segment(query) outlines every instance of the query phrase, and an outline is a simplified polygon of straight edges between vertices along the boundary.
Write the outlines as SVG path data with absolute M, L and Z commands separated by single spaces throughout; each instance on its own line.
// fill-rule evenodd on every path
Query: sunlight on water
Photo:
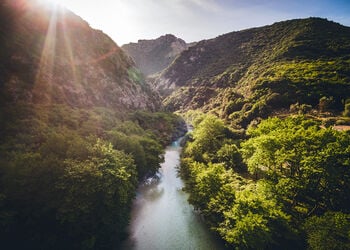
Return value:
M 193 207 L 187 203 L 188 195 L 182 190 L 183 186 L 182 180 L 177 177 L 177 172 L 176 168 L 179 164 L 180 149 L 178 140 L 166 149 L 165 160 L 159 172 L 159 177 L 148 181 L 139 187 L 136 199 L 134 203 L 132 214 L 132 219 L 130 229 L 130 237 L 123 247 L 125 249 L 143 249 L 147 250 L 152 249 L 160 249 L 165 250 L 170 249 L 198 249 L 202 250 L 211 249 L 224 249 L 223 245 L 210 233 L 197 214 L 193 211 Z

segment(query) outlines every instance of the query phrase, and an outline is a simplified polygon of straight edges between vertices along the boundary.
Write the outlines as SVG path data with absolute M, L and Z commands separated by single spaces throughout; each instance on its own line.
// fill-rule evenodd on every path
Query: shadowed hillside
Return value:
M 122 49 L 128 53 L 135 62 L 137 66 L 141 71 L 144 75 L 148 76 L 160 72 L 170 65 L 175 58 L 183 51 L 187 49 L 189 46 L 186 42 L 179 38 L 176 38 L 174 35 L 168 34 L 153 40 L 140 40 L 136 43 L 130 43 L 122 46 Z
M 160 107 L 158 95 L 152 91 L 127 55 L 107 36 L 100 31 L 92 29 L 85 21 L 66 9 L 40 1 L 30 0 L 6 0 L 0 2 L 0 240 L 2 249 L 117 249 L 120 243 L 126 236 L 126 228 L 129 223 L 131 205 L 139 181 L 148 176 L 154 175 L 162 161 L 163 148 L 175 137 L 184 132 L 183 120 L 174 114 L 158 112 Z
M 0 69 L 2 80 L 1 89 L 2 101 L 11 102 L 21 101 L 26 103 L 41 104 L 63 103 L 78 107 L 101 106 L 119 108 L 132 108 L 153 109 L 157 107 L 156 99 L 136 69 L 133 63 L 111 39 L 100 31 L 94 30 L 83 20 L 69 11 L 59 6 L 42 6 L 41 2 L 29 1 L 5 1 L 2 6 L 1 37 L 1 58 Z

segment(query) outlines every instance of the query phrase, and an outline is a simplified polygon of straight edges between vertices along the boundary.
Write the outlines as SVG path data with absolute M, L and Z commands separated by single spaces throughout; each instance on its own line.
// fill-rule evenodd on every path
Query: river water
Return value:
M 182 189 L 184 184 L 177 174 L 176 168 L 179 164 L 181 148 L 178 141 L 166 148 L 165 156 L 165 160 L 159 172 L 159 180 L 146 182 L 139 187 L 136 198 L 133 205 L 131 225 L 129 229 L 130 237 L 124 245 L 122 249 L 153 250 L 171 250 L 175 249 L 188 250 L 205 250 L 224 249 L 223 244 L 211 234 L 201 220 L 198 214 L 195 213 L 192 206 L 187 201 L 188 195 Z

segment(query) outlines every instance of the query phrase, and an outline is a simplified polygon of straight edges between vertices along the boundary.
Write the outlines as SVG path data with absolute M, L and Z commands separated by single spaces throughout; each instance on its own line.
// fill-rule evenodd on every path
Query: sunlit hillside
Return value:
M 210 40 L 201 41 L 183 53 L 173 63 L 154 83 L 155 87 L 165 96 L 164 105 L 170 110 L 180 110 L 197 109 L 214 113 L 238 126 L 246 127 L 250 122 L 258 117 L 264 118 L 276 112 L 291 113 L 300 111 L 329 112 L 339 115 L 345 109 L 345 101 L 349 98 L 350 28 L 324 19 L 316 18 L 310 18 L 280 22 L 269 26 L 229 33 Z

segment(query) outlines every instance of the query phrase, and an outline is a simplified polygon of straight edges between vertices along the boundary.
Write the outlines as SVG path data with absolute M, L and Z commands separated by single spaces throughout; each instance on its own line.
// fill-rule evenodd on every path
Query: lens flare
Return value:
M 61 1 L 59 0 L 38 0 L 38 2 L 42 4 L 48 6 L 46 7 L 54 8 L 58 5 L 62 5 Z

